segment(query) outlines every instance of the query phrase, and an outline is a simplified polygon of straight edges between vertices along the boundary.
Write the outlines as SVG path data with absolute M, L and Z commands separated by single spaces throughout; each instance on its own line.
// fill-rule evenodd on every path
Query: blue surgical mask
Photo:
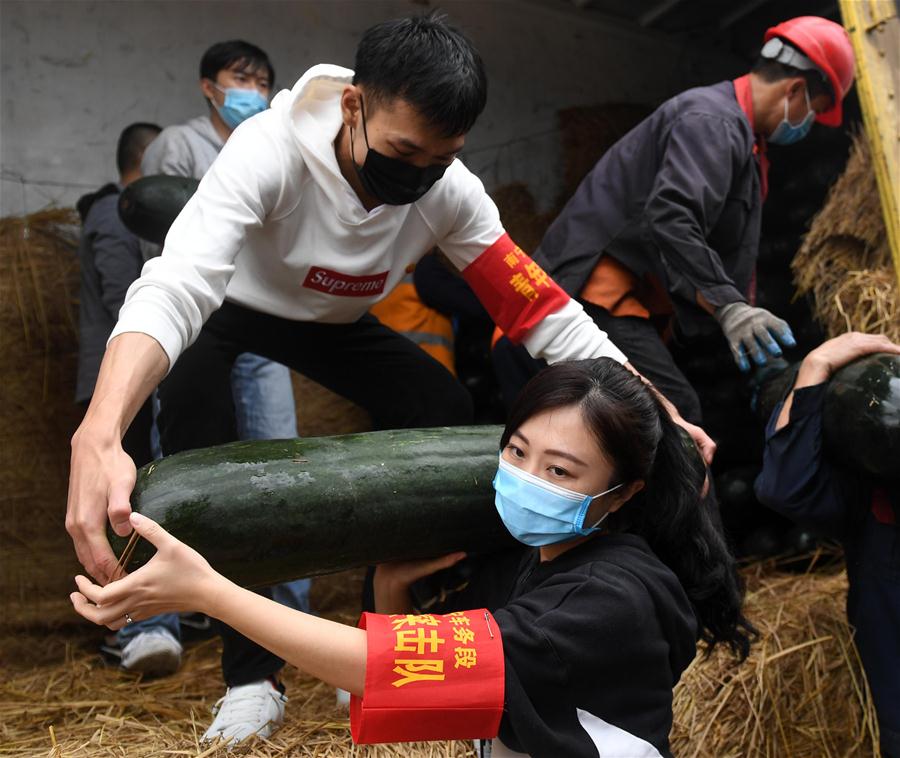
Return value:
M 501 457 L 493 484 L 496 493 L 495 504 L 504 525 L 517 540 L 525 544 L 537 547 L 550 545 L 593 533 L 606 517 L 608 512 L 592 525 L 584 527 L 584 519 L 593 500 L 619 488 L 622 483 L 596 495 L 585 495 L 559 486 L 526 472 L 507 462 Z
M 225 89 L 214 83 L 212 84 L 225 95 L 224 104 L 220 106 L 213 100 L 213 104 L 225 123 L 229 128 L 234 129 L 245 120 L 267 109 L 268 105 L 268 100 L 254 88 L 249 89 L 239 88 L 229 88 Z
M 803 120 L 797 125 L 791 124 L 788 118 L 788 111 L 789 105 L 787 96 L 784 102 L 784 117 L 769 137 L 768 142 L 780 145 L 791 145 L 803 139 L 809 132 L 815 119 L 816 115 L 810 104 L 808 93 L 804 87 L 804 93 L 808 110 Z

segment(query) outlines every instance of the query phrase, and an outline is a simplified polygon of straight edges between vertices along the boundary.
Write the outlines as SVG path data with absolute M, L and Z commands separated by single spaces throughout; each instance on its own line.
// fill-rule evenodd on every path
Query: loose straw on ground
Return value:
M 747 613 L 762 633 L 747 662 L 737 666 L 728 652 L 716 650 L 710 658 L 697 657 L 676 689 L 672 749 L 678 757 L 743 758 L 761 756 L 819 757 L 824 756 L 877 756 L 878 733 L 871 700 L 845 617 L 846 578 L 844 573 L 791 574 L 776 570 L 771 564 L 756 564 L 744 570 L 749 585 Z M 24 664 L 22 650 L 62 649 L 61 634 L 36 629 L 32 647 L 19 637 L 15 670 L 8 669 L 0 688 L 0 756 L 51 756 L 48 726 L 53 725 L 59 755 L 69 758 L 120 756 L 146 758 L 167 755 L 225 757 L 221 747 L 204 748 L 198 740 L 212 718 L 209 709 L 223 692 L 216 640 L 189 645 L 181 671 L 170 677 L 148 682 L 103 665 L 96 654 L 96 629 L 80 625 L 67 633 L 81 639 L 79 652 L 67 651 L 62 662 L 49 660 L 29 668 Z M 284 671 L 289 697 L 285 726 L 268 740 L 245 746 L 244 754 L 263 757 L 316 758 L 475 757 L 470 742 L 354 747 L 350 738 L 346 712 L 336 708 L 334 689 L 288 666 Z M 314 605 L 332 618 L 353 623 L 362 573 L 317 578 L 314 584 Z

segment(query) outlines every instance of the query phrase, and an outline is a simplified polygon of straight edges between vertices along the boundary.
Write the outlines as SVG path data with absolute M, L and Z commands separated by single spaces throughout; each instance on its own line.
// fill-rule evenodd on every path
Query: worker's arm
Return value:
M 688 113 L 678 118 L 670 127 L 660 164 L 646 207 L 646 218 L 652 240 L 659 248 L 670 289 L 689 301 L 705 303 L 712 311 L 731 302 L 746 302 L 745 294 L 739 291 L 725 270 L 718 252 L 710 245 L 708 238 L 718 222 L 732 188 L 734 162 L 741 147 L 738 134 L 733 134 L 734 127 L 724 119 L 706 114 Z
M 502 226 L 496 206 L 484 190 L 480 180 L 469 174 L 457 183 L 466 190 L 461 193 L 456 221 L 438 243 L 464 277 L 495 323 L 513 343 L 522 343 L 533 357 L 546 359 L 549 364 L 562 361 L 608 357 L 621 363 L 639 375 L 625 355 L 585 312 L 581 305 L 558 286 L 546 272 L 513 242 Z M 707 463 L 711 462 L 716 444 L 702 429 L 685 421 L 672 404 L 660 395 L 674 420 L 688 431 Z
M 80 561 L 95 579 L 106 581 L 114 561 L 104 533 L 106 513 L 118 534 L 128 534 L 128 499 L 135 480 L 135 466 L 121 448 L 121 438 L 139 408 L 181 354 L 197 337 L 204 322 L 221 304 L 248 227 L 261 225 L 280 193 L 283 156 L 250 121 L 235 131 L 219 158 L 170 229 L 163 254 L 145 264 L 141 277 L 131 285 L 110 340 L 90 407 L 73 440 L 66 523 Z
M 797 390 L 822 384 L 827 381 L 837 370 L 853 361 L 870 354 L 882 352 L 900 354 L 900 345 L 893 343 L 884 335 L 871 335 L 855 332 L 850 332 L 829 340 L 810 352 L 802 362 L 793 387 L 783 404 L 777 416 L 774 431 L 782 430 L 789 422 L 794 395 Z
M 748 305 L 744 294 L 739 291 L 725 270 L 719 254 L 709 243 L 709 237 L 718 222 L 731 193 L 734 165 L 748 149 L 729 121 L 708 114 L 688 113 L 678 118 L 670 128 L 660 166 L 645 210 L 651 236 L 658 247 L 671 290 L 715 316 L 728 342 L 736 363 L 744 372 L 750 369 L 750 358 L 758 365 L 765 365 L 768 356 L 781 356 L 781 345 L 792 347 L 795 343 L 789 324 L 764 309 Z
M 157 340 L 143 333 L 124 333 L 112 340 L 107 347 L 89 408 L 71 443 L 72 450 L 66 519 L 66 528 L 73 540 L 78 560 L 92 576 L 102 583 L 108 581 L 116 560 L 106 538 L 107 518 L 116 533 L 123 536 L 129 533 L 130 496 L 135 483 L 136 471 L 134 463 L 122 449 L 121 440 L 137 412 L 168 370 L 169 360 Z
M 767 426 L 762 470 L 754 486 L 759 501 L 795 521 L 816 526 L 838 536 L 843 529 L 847 503 L 854 502 L 856 494 L 842 490 L 841 478 L 836 476 L 825 456 L 823 434 L 823 411 L 827 381 L 837 369 L 862 356 L 877 352 L 889 352 L 900 354 L 900 347 L 882 336 L 849 333 L 826 342 L 808 354 L 802 363 L 793 387 L 784 401 L 775 408 Z
M 289 608 L 236 585 L 213 570 L 201 555 L 169 534 L 150 519 L 133 513 L 130 525 L 157 548 L 157 553 L 146 565 L 122 579 L 102 587 L 81 576 L 75 578 L 79 590 L 70 596 L 75 610 L 89 620 L 116 630 L 126 625 L 126 614 L 133 620 L 143 620 L 163 612 L 198 611 L 224 622 L 261 646 L 308 673 L 330 684 L 361 696 L 364 689 L 367 647 L 365 631 Z

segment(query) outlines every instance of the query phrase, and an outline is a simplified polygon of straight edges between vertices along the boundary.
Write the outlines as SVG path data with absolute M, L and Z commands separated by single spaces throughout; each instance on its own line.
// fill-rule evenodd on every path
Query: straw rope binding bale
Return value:
M 896 342 L 900 341 L 900 294 L 890 252 L 882 209 L 865 133 L 855 135 L 845 172 L 832 187 L 824 206 L 812 222 L 810 230 L 792 262 L 792 268 L 799 295 L 812 293 L 817 317 L 831 338 L 851 330 L 885 335 Z

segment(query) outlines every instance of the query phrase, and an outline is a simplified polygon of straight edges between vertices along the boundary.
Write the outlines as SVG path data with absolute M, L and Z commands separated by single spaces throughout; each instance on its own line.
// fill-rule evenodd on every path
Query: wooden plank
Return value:
M 896 0 L 839 0 L 843 21 L 852 41 L 856 58 L 856 81 L 866 132 L 869 139 L 894 266 L 900 286 L 900 104 L 900 20 Z

